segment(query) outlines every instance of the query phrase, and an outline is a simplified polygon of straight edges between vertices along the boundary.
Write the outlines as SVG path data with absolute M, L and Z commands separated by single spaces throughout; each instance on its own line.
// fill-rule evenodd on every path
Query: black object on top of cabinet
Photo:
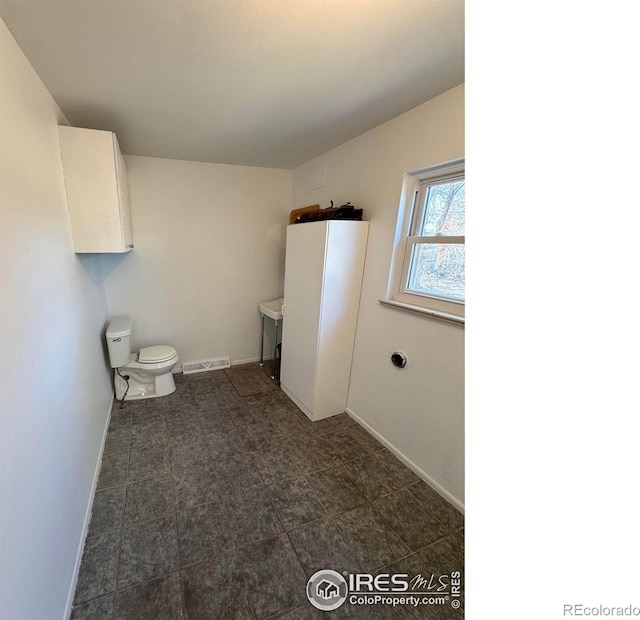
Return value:
M 331 201 L 331 207 L 328 208 L 305 212 L 296 217 L 295 223 L 301 223 L 330 220 L 351 220 L 362 221 L 363 209 L 356 209 L 349 201 L 339 207 L 333 207 L 333 201 Z

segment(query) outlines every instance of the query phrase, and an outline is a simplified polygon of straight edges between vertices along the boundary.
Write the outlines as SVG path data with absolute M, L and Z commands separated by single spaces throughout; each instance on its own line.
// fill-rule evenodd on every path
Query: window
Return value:
M 380 302 L 457 323 L 464 324 L 465 280 L 465 189 L 464 160 L 457 160 L 405 175 L 400 207 L 393 261 L 389 284 L 388 297 Z

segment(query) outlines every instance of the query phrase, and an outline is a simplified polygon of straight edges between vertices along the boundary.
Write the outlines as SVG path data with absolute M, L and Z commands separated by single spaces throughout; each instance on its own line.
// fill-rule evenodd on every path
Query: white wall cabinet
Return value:
M 59 133 L 66 190 L 74 243 L 75 253 L 120 253 L 130 251 L 133 247 L 126 168 L 115 134 L 107 131 L 59 126 Z
M 287 228 L 282 346 L 281 387 L 311 420 L 318 420 L 344 412 L 346 407 L 369 225 L 369 222 L 347 221 L 324 221 L 291 225 Z

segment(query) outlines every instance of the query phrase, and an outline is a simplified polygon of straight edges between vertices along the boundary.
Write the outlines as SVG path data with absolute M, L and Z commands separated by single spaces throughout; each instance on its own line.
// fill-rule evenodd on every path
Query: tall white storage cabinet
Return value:
M 127 252 L 133 249 L 126 168 L 115 134 L 108 131 L 62 126 L 58 126 L 68 206 L 71 222 L 75 253 L 118 253 Z
M 290 225 L 287 229 L 282 346 L 281 387 L 312 421 L 318 420 L 344 412 L 346 406 L 369 225 L 367 222 L 334 220 Z

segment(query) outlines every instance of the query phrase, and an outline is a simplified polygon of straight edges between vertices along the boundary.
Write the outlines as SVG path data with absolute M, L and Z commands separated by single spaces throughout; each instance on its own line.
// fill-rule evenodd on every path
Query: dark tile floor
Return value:
M 278 389 L 246 397 L 239 396 L 222 370 L 178 377 L 176 393 L 163 398 L 114 404 L 76 591 L 72 619 L 145 619 L 320 618 L 328 616 L 308 603 L 305 592 L 307 579 L 317 570 L 330 568 L 336 571 L 438 574 L 464 569 L 463 516 L 345 414 L 313 423 Z M 463 611 L 445 607 L 350 606 L 348 602 L 328 615 L 340 618 L 463 618 Z

